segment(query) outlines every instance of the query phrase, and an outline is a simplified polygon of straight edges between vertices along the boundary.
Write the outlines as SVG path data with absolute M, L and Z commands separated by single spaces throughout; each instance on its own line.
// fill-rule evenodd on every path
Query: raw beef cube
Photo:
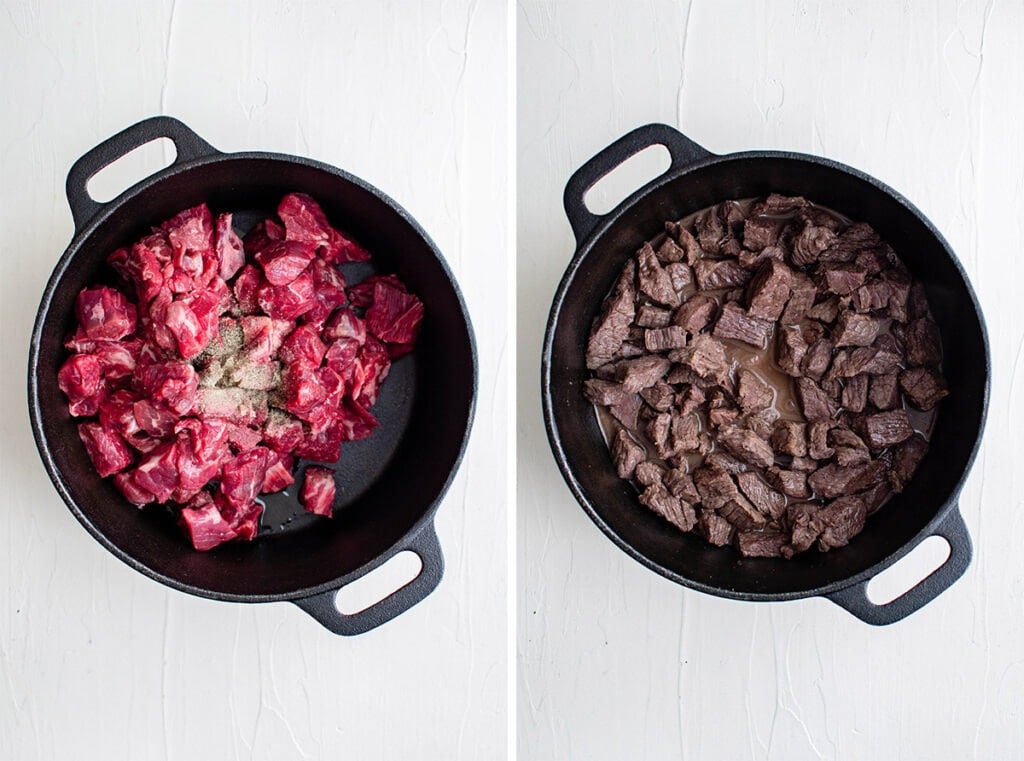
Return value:
M 74 354 L 66 360 L 58 373 L 58 386 L 68 398 L 70 415 L 78 417 L 94 416 L 99 410 L 101 404 L 107 395 L 107 386 L 103 381 L 101 363 L 95 355 L 87 354 Z
M 332 227 L 318 203 L 308 195 L 300 193 L 291 193 L 284 197 L 278 207 L 278 215 L 285 225 L 286 239 L 312 243 L 320 247 L 321 254 L 326 262 L 333 264 L 347 262 L 366 261 L 370 259 L 370 253 L 358 244 Z
M 355 308 L 367 308 L 372 304 L 374 291 L 376 284 L 381 283 L 389 285 L 402 291 L 406 290 L 404 283 L 394 274 L 387 275 L 375 275 L 366 278 L 359 283 L 348 288 L 347 294 L 351 306 Z
M 137 486 L 152 494 L 157 502 L 165 502 L 169 499 L 179 484 L 176 447 L 174 443 L 165 443 L 155 448 L 141 459 L 136 468 L 131 471 L 133 480 Z
M 201 551 L 207 551 L 225 542 L 235 539 L 238 535 L 221 515 L 215 503 L 211 500 L 200 507 L 186 507 L 181 510 L 180 517 L 180 523 L 187 533 L 195 549 Z
M 102 340 L 118 340 L 135 332 L 137 321 L 137 313 L 135 305 L 129 302 L 123 293 L 106 285 L 95 288 L 86 288 L 80 291 L 76 299 L 75 311 L 80 331 L 88 338 Z
M 194 406 L 198 387 L 198 377 L 193 367 L 187 362 L 168 361 L 141 365 L 136 368 L 135 381 L 139 389 L 145 397 L 166 406 L 170 410 L 179 414 L 186 414 Z
M 414 341 L 424 314 L 424 307 L 421 301 L 415 296 L 381 283 L 377 283 L 374 288 L 373 303 L 366 312 L 366 324 L 368 331 L 382 341 L 389 343 L 409 344 Z
M 333 472 L 326 468 L 310 466 L 305 469 L 304 481 L 300 496 L 300 500 L 307 511 L 319 515 L 332 517 L 336 489 Z
M 123 471 L 113 476 L 113 483 L 127 500 L 138 507 L 154 502 L 156 498 L 152 493 L 138 485 L 134 477 L 134 471 Z
M 132 454 L 122 438 L 116 431 L 104 428 L 100 423 L 81 423 L 78 427 L 79 436 L 89 455 L 100 477 L 106 477 L 119 472 L 130 466 L 133 461 Z
M 336 462 L 340 457 L 342 441 L 353 431 L 363 434 L 347 439 L 364 438 L 372 432 L 372 428 L 364 428 L 361 421 L 345 417 L 336 421 L 319 434 L 307 433 L 294 450 L 294 456 L 320 462 Z
M 267 421 L 263 429 L 263 439 L 270 448 L 280 453 L 289 453 L 294 451 L 302 441 L 305 435 L 302 423 L 299 419 L 275 408 L 270 410 Z
M 290 240 L 284 241 L 272 242 L 255 254 L 255 258 L 264 271 L 264 276 L 269 283 L 275 286 L 285 286 L 292 282 L 305 271 L 316 256 L 316 248 L 312 244 Z
M 221 473 L 219 490 L 229 505 L 237 510 L 243 509 L 253 502 L 258 495 L 266 477 L 266 473 L 271 454 L 269 449 L 260 446 L 238 455 L 224 464 Z
M 219 264 L 218 274 L 222 280 L 226 281 L 231 279 L 245 264 L 245 255 L 242 242 L 232 227 L 232 214 L 228 213 L 218 215 L 216 226 L 216 240 L 215 249 Z
M 238 274 L 232 287 L 232 291 L 237 300 L 240 313 L 244 315 L 252 315 L 259 311 L 258 291 L 266 282 L 260 270 L 251 264 L 246 264 Z

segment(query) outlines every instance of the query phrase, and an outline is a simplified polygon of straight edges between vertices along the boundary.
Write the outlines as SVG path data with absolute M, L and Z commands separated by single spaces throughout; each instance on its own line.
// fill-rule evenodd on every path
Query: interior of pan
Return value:
M 135 190 L 90 232 L 71 244 L 41 305 L 39 329 L 33 347 L 35 399 L 34 423 L 52 477 L 91 531 L 126 561 L 167 582 L 212 596 L 280 596 L 325 585 L 353 572 L 384 553 L 433 512 L 461 456 L 470 422 L 475 390 L 475 361 L 471 330 L 458 290 L 437 251 L 414 222 L 370 189 L 325 166 L 266 154 L 239 154 L 176 170 Z M 396 361 L 372 411 L 382 424 L 368 439 L 343 444 L 341 458 L 335 467 L 338 496 L 333 520 L 307 514 L 296 499 L 305 463 L 300 462 L 295 485 L 281 494 L 269 496 L 259 539 L 250 543 L 230 543 L 204 553 L 193 551 L 169 512 L 158 508 L 136 509 L 93 471 L 56 383 L 56 374 L 66 355 L 61 343 L 72 328 L 74 298 L 82 287 L 109 277 L 105 256 L 178 211 L 206 200 L 214 211 L 235 211 L 237 225 L 244 227 L 273 212 L 282 195 L 295 191 L 308 193 L 322 205 L 333 224 L 351 233 L 374 254 L 372 264 L 343 265 L 350 284 L 369 274 L 395 272 L 425 303 L 425 316 L 414 352 Z
M 650 567 L 684 584 L 735 597 L 774 598 L 811 594 L 894 560 L 923 529 L 949 506 L 972 458 L 983 421 L 987 391 L 988 361 L 983 325 L 970 290 L 956 262 L 940 238 L 915 210 L 867 177 L 847 172 L 827 161 L 782 154 L 740 154 L 707 162 L 663 181 L 626 208 L 581 247 L 556 298 L 546 355 L 546 412 L 556 454 L 566 478 L 595 521 L 625 549 Z M 626 259 L 644 242 L 662 230 L 664 220 L 676 219 L 725 199 L 761 196 L 771 192 L 800 195 L 872 225 L 890 242 L 913 273 L 924 284 L 943 339 L 945 375 L 952 393 L 939 407 L 930 450 L 909 487 L 868 520 L 866 528 L 848 547 L 827 553 L 809 552 L 790 560 L 744 559 L 732 548 L 714 548 L 695 535 L 684 535 L 639 504 L 633 487 L 617 477 L 593 411 L 581 392 L 588 374 L 584 364 L 584 348 L 591 321 Z

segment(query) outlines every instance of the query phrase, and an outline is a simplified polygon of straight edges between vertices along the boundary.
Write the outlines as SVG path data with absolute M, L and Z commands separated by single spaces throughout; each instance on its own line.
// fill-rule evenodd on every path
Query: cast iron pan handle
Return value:
M 171 166 L 220 153 L 183 123 L 171 117 L 157 116 L 142 121 L 129 127 L 101 143 L 81 157 L 70 169 L 66 184 L 66 192 L 74 221 L 76 234 L 100 211 L 109 204 L 97 202 L 88 193 L 87 182 L 98 172 L 135 149 L 156 139 L 167 137 L 174 143 L 177 155 Z
M 866 591 L 870 579 L 828 595 L 828 599 L 867 623 L 874 625 L 887 625 L 905 618 L 928 603 L 954 583 L 964 572 L 969 564 L 972 554 L 971 539 L 956 505 L 936 530 L 934 535 L 945 537 L 950 546 L 950 555 L 943 564 L 915 586 L 891 602 L 877 606 L 868 599 Z
M 343 614 L 336 607 L 335 598 L 341 587 L 308 597 L 292 601 L 333 633 L 348 636 L 362 634 L 383 624 L 401 614 L 420 602 L 436 588 L 442 577 L 444 564 L 443 555 L 432 523 L 420 531 L 407 545 L 398 551 L 408 550 L 417 554 L 422 562 L 422 569 L 414 579 L 385 598 L 366 609 L 354 614 Z
M 604 216 L 594 214 L 587 209 L 584 199 L 586 192 L 602 178 L 632 156 L 651 146 L 662 145 L 669 151 L 671 163 L 666 173 L 714 155 L 668 125 L 655 123 L 642 126 L 628 133 L 598 153 L 577 170 L 570 178 L 566 186 L 563 201 L 567 216 L 578 244 L 582 242 Z

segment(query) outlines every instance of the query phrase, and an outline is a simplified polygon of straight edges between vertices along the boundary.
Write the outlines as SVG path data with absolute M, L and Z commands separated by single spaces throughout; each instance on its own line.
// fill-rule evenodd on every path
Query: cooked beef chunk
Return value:
M 746 416 L 746 424 L 748 428 L 761 438 L 767 441 L 771 438 L 774 428 L 774 424 L 779 418 L 779 414 L 774 408 L 766 408 Z
M 681 415 L 687 415 L 695 411 L 705 403 L 706 397 L 704 390 L 700 387 L 696 385 L 690 385 L 679 395 L 679 411 Z M 668 378 L 671 379 L 671 373 Z
M 634 474 L 634 480 L 642 486 L 648 487 L 661 484 L 665 470 L 657 463 L 650 461 L 645 461 L 637 465 Z
M 666 231 L 675 241 L 685 253 L 685 262 L 690 265 L 694 264 L 703 256 L 703 252 L 700 247 L 696 239 L 686 226 L 677 222 L 670 221 L 665 223 L 665 227 Z
M 736 287 L 745 285 L 752 278 L 752 273 L 741 267 L 736 259 L 729 258 L 721 260 L 701 259 L 694 267 L 694 275 L 698 288 L 702 291 Z
M 734 426 L 725 426 L 718 431 L 718 439 L 732 454 L 741 460 L 756 467 L 768 467 L 774 463 L 774 453 L 770 445 L 752 431 Z
M 933 409 L 949 393 L 940 374 L 932 368 L 919 367 L 903 371 L 899 377 L 899 384 L 910 403 L 919 410 L 926 411 Z
M 839 310 L 839 297 L 833 296 L 821 300 L 813 304 L 806 312 L 807 317 L 829 325 L 835 322 L 837 318 Z
M 758 216 L 762 215 L 778 217 L 786 217 L 809 206 L 809 202 L 803 196 L 788 196 L 772 193 L 765 198 L 755 202 L 750 211 L 750 216 Z
M 587 369 L 594 369 L 611 361 L 615 358 L 628 333 L 635 315 L 635 289 L 633 285 L 635 274 L 635 265 L 630 260 L 625 266 L 610 297 L 606 300 L 603 312 L 590 335 L 586 356 Z
M 751 371 L 745 368 L 739 368 L 737 372 L 738 384 L 738 400 L 744 414 L 746 415 L 766 409 L 772 405 L 775 395 L 771 387 Z
M 778 239 L 781 224 L 779 220 L 765 217 L 752 216 L 745 219 L 743 231 L 743 246 L 752 251 L 759 252 L 766 248 L 775 244 Z
M 868 462 L 845 467 L 835 463 L 828 464 L 808 476 L 808 485 L 814 490 L 816 497 L 827 499 L 858 491 L 885 478 L 886 469 L 884 463 L 878 460 L 869 460 Z
M 694 294 L 674 312 L 672 323 L 684 328 L 692 334 L 696 334 L 707 326 L 711 321 L 718 308 L 715 299 L 702 294 Z
M 748 471 L 737 474 L 736 479 L 740 490 L 754 506 L 758 511 L 774 520 L 778 520 L 785 511 L 786 497 L 781 493 L 773 489 L 754 472 Z
M 733 527 L 727 520 L 711 510 L 700 510 L 698 521 L 699 531 L 706 541 L 715 546 L 725 546 L 731 543 L 733 532 Z
M 796 324 L 803 320 L 809 309 L 813 306 L 817 293 L 816 284 L 806 275 L 799 272 L 793 272 L 790 281 L 790 297 L 782 314 L 779 321 L 782 325 L 789 325 Z
M 777 421 L 771 440 L 771 444 L 778 452 L 796 457 L 801 457 L 807 455 L 806 428 L 806 423 L 792 421 Z
M 678 326 L 671 326 L 663 328 L 646 329 L 644 337 L 644 345 L 649 352 L 662 352 L 677 348 L 682 348 L 686 346 L 687 336 L 685 329 Z
M 885 271 L 882 275 L 890 287 L 890 296 L 887 311 L 888 316 L 898 322 L 906 322 L 908 318 L 907 306 L 909 297 L 910 287 L 912 281 L 909 275 L 905 270 L 898 268 L 893 268 Z
M 748 314 L 753 317 L 777 322 L 783 312 L 790 294 L 791 271 L 783 262 L 769 258 L 758 270 L 747 288 Z
M 737 542 L 740 553 L 746 557 L 761 557 L 766 558 L 783 556 L 783 550 L 789 539 L 784 533 L 776 531 L 740 531 L 737 535 Z
M 644 304 L 637 312 L 635 325 L 646 328 L 659 328 L 668 326 L 671 322 L 672 311 L 648 304 Z
M 656 484 L 646 488 L 639 496 L 640 502 L 684 532 L 690 531 L 696 524 L 696 514 L 692 505 L 686 503 L 671 495 L 663 485 Z
M 861 438 L 848 428 L 844 426 L 837 426 L 829 432 L 828 441 L 834 447 L 836 463 L 843 467 L 858 465 L 866 462 L 871 459 L 870 453 L 866 445 Z
M 888 473 L 888 478 L 893 491 L 898 493 L 903 491 L 918 468 L 928 449 L 928 441 L 920 435 L 914 435 L 894 448 L 894 454 L 891 468 Z
M 773 245 L 765 248 L 759 251 L 752 251 L 745 249 L 741 250 L 737 258 L 739 265 L 744 269 L 752 271 L 756 271 L 766 260 L 773 259 L 780 261 L 784 260 L 785 253 L 783 249 L 777 245 Z
M 832 230 L 822 226 L 816 226 L 808 220 L 794 239 L 791 260 L 794 266 L 802 267 L 816 263 L 822 253 L 836 242 L 837 236 Z
M 856 413 L 862 412 L 866 405 L 869 386 L 869 376 L 866 374 L 859 374 L 848 379 L 843 387 L 841 399 L 842 406 L 848 411 Z
M 719 467 L 706 465 L 695 470 L 693 475 L 695 484 L 701 498 L 702 503 L 706 509 L 717 510 L 729 501 L 739 496 L 738 488 L 729 473 Z
M 802 456 L 798 457 L 793 457 L 788 466 L 788 469 L 797 472 L 807 474 L 812 473 L 819 468 L 820 462 L 808 456 Z
M 817 514 L 815 519 L 822 527 L 822 531 L 818 541 L 819 548 L 823 551 L 845 546 L 849 543 L 850 539 L 862 530 L 867 516 L 867 507 L 863 498 L 859 495 L 839 497 L 824 507 Z
M 632 478 L 636 467 L 647 458 L 645 449 L 632 438 L 624 429 L 618 429 L 612 443 L 612 453 L 618 475 L 621 479 L 628 479 Z
M 798 325 L 781 326 L 777 335 L 776 350 L 776 362 L 781 370 L 790 376 L 797 377 L 803 374 L 802 365 L 808 349 L 802 330 Z
M 674 308 L 680 304 L 679 296 L 673 288 L 670 275 L 664 270 L 650 244 L 645 243 L 636 253 L 638 281 L 639 290 L 656 302 Z
M 771 486 L 790 497 L 804 499 L 811 497 L 811 492 L 808 487 L 806 474 L 798 471 L 778 468 L 773 466 L 765 470 L 765 478 Z
M 822 525 L 816 518 L 821 509 L 820 505 L 807 502 L 791 502 L 786 509 L 786 524 L 791 532 L 791 539 L 788 547 L 783 547 L 782 554 L 790 558 L 794 554 L 805 551 L 811 547 L 821 534 Z
M 877 247 L 882 242 L 876 232 L 867 223 L 855 223 L 843 231 L 833 245 L 820 257 L 824 261 L 833 261 L 848 262 L 855 258 L 856 254 L 866 249 Z
M 859 422 L 862 433 L 868 444 L 872 449 L 879 449 L 899 443 L 909 438 L 914 432 L 905 410 L 899 409 L 860 417 Z
M 826 394 L 819 385 L 809 378 L 801 377 L 796 380 L 796 395 L 805 418 L 809 421 L 833 419 L 838 409 L 836 402 Z
M 672 447 L 673 452 L 686 452 L 698 450 L 700 446 L 700 422 L 696 415 L 689 414 L 673 416 L 671 425 Z
M 712 332 L 713 336 L 720 339 L 735 339 L 749 344 L 757 348 L 763 348 L 766 344 L 774 323 L 767 320 L 760 319 L 749 316 L 738 304 L 728 303 L 723 306 L 718 319 Z
M 821 380 L 828 368 L 833 356 L 833 343 L 827 338 L 822 337 L 816 340 L 808 349 L 801 363 L 801 373 L 816 381 Z
M 686 253 L 684 249 L 677 244 L 669 235 L 662 243 L 657 250 L 656 254 L 659 260 L 663 264 L 668 264 L 678 262 L 685 261 L 686 257 Z
M 663 482 L 672 495 L 689 504 L 697 504 L 700 500 L 700 495 L 697 490 L 692 478 L 683 468 L 674 468 L 666 473 L 663 478 Z
M 627 360 L 619 363 L 618 370 L 624 390 L 628 393 L 636 393 L 643 389 L 653 385 L 667 373 L 671 366 L 671 361 L 665 358 L 657 356 L 645 356 L 637 359 Z
M 836 348 L 847 346 L 871 346 L 879 333 L 880 322 L 871 316 L 847 311 L 839 315 L 833 334 L 833 341 Z
M 908 297 L 907 306 L 908 316 L 910 320 L 917 320 L 927 317 L 929 311 L 926 291 L 922 283 L 918 282 L 912 284 Z
M 816 460 L 825 460 L 831 458 L 834 454 L 834 450 L 828 446 L 828 434 L 831 427 L 831 422 L 826 420 L 816 420 L 808 423 L 808 456 Z
M 891 287 L 889 283 L 883 280 L 870 280 L 853 292 L 853 304 L 858 312 L 866 313 L 880 310 L 886 308 L 891 296 Z
M 899 386 L 897 373 L 874 375 L 870 377 L 869 396 L 869 401 L 880 411 L 890 410 L 896 407 L 899 402 Z
M 821 266 L 818 270 L 818 284 L 820 288 L 834 294 L 843 295 L 851 294 L 864 283 L 866 274 L 863 268 L 855 264 L 828 264 Z
M 712 467 L 719 468 L 734 476 L 747 471 L 747 464 L 721 449 L 716 449 L 707 455 L 705 459 L 705 465 Z
M 734 498 L 725 503 L 719 510 L 719 514 L 735 527 L 740 530 L 761 529 L 767 524 L 767 517 L 757 510 L 751 502 L 741 494 L 737 494 Z
M 690 347 L 685 350 L 686 356 L 681 362 L 689 367 L 701 377 L 715 380 L 720 383 L 725 382 L 729 375 L 730 363 L 726 355 L 723 344 L 718 340 L 707 334 L 701 334 L 695 337 Z
M 663 381 L 658 381 L 653 385 L 641 391 L 640 396 L 654 409 L 663 412 L 671 410 L 674 405 L 675 399 L 675 393 L 670 385 Z
M 670 440 L 672 421 L 672 416 L 667 413 L 661 413 L 654 416 L 648 423 L 646 429 L 647 436 L 656 449 L 658 456 L 664 459 L 672 455 L 676 451 Z
M 638 393 L 629 393 L 623 395 L 620 401 L 612 405 L 608 408 L 613 417 L 628 429 L 632 430 L 636 428 L 638 423 L 638 417 L 640 410 L 643 405 L 643 401 Z
M 730 234 L 719 212 L 719 206 L 708 209 L 698 216 L 695 224 L 696 238 L 702 250 L 706 253 L 712 255 L 720 254 L 722 247 Z
M 908 323 L 906 334 L 907 363 L 912 367 L 938 365 L 941 361 L 941 339 L 936 324 L 928 318 L 921 318 Z
M 681 262 L 667 264 L 664 268 L 669 277 L 675 291 L 681 293 L 693 280 L 693 273 L 689 266 Z
M 731 426 L 735 424 L 740 416 L 739 410 L 732 406 L 728 407 L 720 407 L 710 409 L 707 414 L 708 424 L 711 429 L 717 429 L 726 426 Z
M 832 365 L 829 374 L 836 378 L 848 378 L 864 373 L 872 375 L 887 374 L 894 372 L 899 368 L 900 356 L 890 351 L 883 350 L 873 347 L 861 347 L 851 350 L 844 349 L 837 352 L 833 358 Z
M 626 393 L 620 383 L 595 378 L 591 378 L 584 382 L 584 395 L 591 404 L 602 406 L 609 406 L 618 404 Z

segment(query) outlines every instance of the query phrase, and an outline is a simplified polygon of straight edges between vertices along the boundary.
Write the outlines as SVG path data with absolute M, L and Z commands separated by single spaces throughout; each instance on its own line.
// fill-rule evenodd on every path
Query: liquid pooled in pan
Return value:
M 791 557 L 816 545 L 822 551 L 846 545 L 863 527 L 867 517 L 904 489 L 926 453 L 937 404 L 948 394 L 941 371 L 941 340 L 922 285 L 914 280 L 893 249 L 870 227 L 803 199 L 773 194 L 765 198 L 727 201 L 665 225 L 666 233 L 646 243 L 627 262 L 594 323 L 585 354 L 592 376 L 585 384 L 585 396 L 596 406 L 619 476 L 636 485 L 640 502 L 682 531 L 698 533 L 715 546 L 734 545 L 744 556 Z

